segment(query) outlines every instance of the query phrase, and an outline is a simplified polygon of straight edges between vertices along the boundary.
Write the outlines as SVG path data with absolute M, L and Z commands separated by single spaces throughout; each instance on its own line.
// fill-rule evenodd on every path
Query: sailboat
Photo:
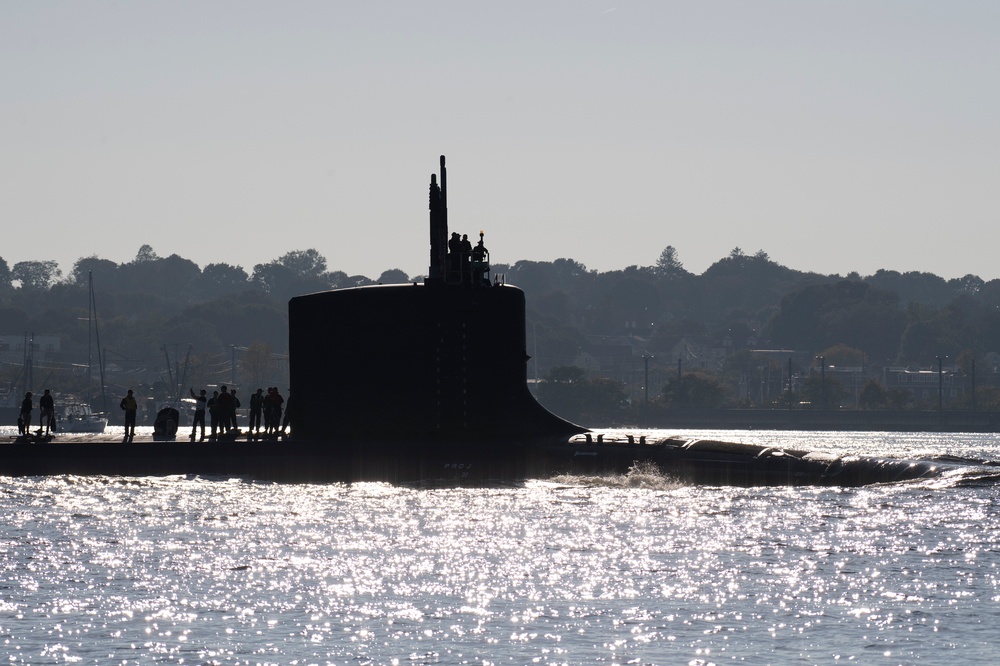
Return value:
M 88 305 L 88 354 L 87 377 L 87 397 L 85 402 L 68 402 L 63 405 L 57 426 L 57 431 L 67 433 L 103 433 L 108 423 L 108 419 L 105 413 L 94 413 L 91 408 L 93 377 L 93 338 L 96 338 L 98 353 L 98 364 L 100 371 L 102 396 L 105 396 L 103 365 L 100 350 L 99 334 L 96 316 L 96 303 L 94 293 L 92 271 L 88 275 L 89 298 Z

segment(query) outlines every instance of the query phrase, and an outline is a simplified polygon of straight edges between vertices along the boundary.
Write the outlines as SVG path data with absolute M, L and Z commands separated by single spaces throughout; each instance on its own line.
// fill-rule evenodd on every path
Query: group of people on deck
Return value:
M 189 393 L 195 400 L 195 413 L 190 440 L 195 441 L 200 426 L 200 442 L 206 439 L 206 411 L 209 417 L 210 429 L 209 440 L 214 440 L 225 434 L 240 434 L 236 419 L 236 410 L 242 406 L 235 390 L 229 391 L 227 385 L 222 385 L 209 397 L 206 390 L 202 389 L 196 394 L 192 386 Z M 263 418 L 265 435 L 284 434 L 290 425 L 290 414 L 289 403 L 281 396 L 277 387 L 268 387 L 266 396 L 260 387 L 250 398 L 248 435 L 252 437 L 261 435 L 261 423 Z M 284 410 L 284 420 L 281 419 Z
M 478 286 L 491 286 L 489 275 L 489 253 L 484 244 L 484 232 L 480 230 L 480 238 L 476 246 L 472 245 L 467 234 L 460 235 L 456 232 L 452 233 L 448 243 L 449 281 Z
M 214 440 L 225 434 L 240 434 L 236 418 L 237 410 L 242 406 L 235 389 L 230 391 L 226 385 L 222 385 L 209 396 L 205 388 L 196 393 L 191 386 L 190 393 L 195 402 L 195 412 L 190 440 L 195 441 L 200 427 L 200 441 L 206 440 L 206 412 L 209 418 L 210 432 L 208 439 Z M 268 387 L 266 395 L 261 387 L 250 397 L 248 436 L 287 434 L 291 425 L 290 394 L 288 399 L 284 398 L 277 387 Z M 39 411 L 38 434 L 47 436 L 56 431 L 55 403 L 50 389 L 46 389 L 38 401 Z M 126 439 L 134 438 L 138 405 L 133 389 L 129 389 L 119 404 L 124 413 L 124 427 Z M 32 392 L 28 391 L 22 401 L 18 419 L 18 435 L 30 435 L 35 407 Z
M 56 431 L 56 422 L 54 404 L 54 399 L 49 389 L 45 389 L 39 400 L 40 413 L 38 434 L 48 435 Z M 29 435 L 32 423 L 32 413 L 34 409 L 33 395 L 29 390 L 22 401 L 18 421 L 18 435 Z

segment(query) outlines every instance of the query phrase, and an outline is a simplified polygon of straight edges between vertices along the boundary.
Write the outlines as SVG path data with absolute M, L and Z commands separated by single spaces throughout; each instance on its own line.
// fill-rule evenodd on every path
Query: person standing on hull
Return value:
M 241 407 L 241 403 L 236 394 L 236 390 L 235 388 L 230 392 L 231 398 L 231 405 L 229 417 L 230 425 L 230 430 L 237 435 L 239 435 L 240 431 L 237 425 L 237 410 Z
M 56 427 L 54 412 L 54 400 L 49 389 L 45 389 L 43 395 L 40 399 L 39 403 L 40 411 L 40 423 L 39 432 L 41 433 L 44 424 L 45 429 L 45 435 L 55 431 Z
M 200 389 L 200 393 L 196 395 L 192 387 L 189 387 L 190 393 L 196 402 L 192 431 L 190 436 L 190 440 L 194 441 L 199 423 L 201 427 L 201 435 L 199 441 L 205 441 L 205 414 L 207 403 L 207 393 L 205 389 Z
M 137 409 L 138 405 L 133 393 L 133 389 L 128 389 L 127 394 L 120 403 L 120 408 L 124 410 L 125 428 L 125 440 L 130 441 L 134 439 L 135 431 Z
M 208 399 L 206 405 L 209 413 L 210 425 L 210 440 L 215 440 L 217 437 L 217 433 L 219 414 L 218 400 L 219 392 L 215 390 L 212 397 Z
M 448 242 L 448 253 L 447 257 L 448 269 L 448 280 L 451 282 L 457 282 L 461 281 L 461 269 L 462 271 L 461 257 L 462 247 L 461 238 L 458 233 L 452 232 L 451 236 Z
M 29 435 L 32 422 L 31 414 L 33 410 L 32 392 L 26 392 L 26 393 L 21 405 L 19 420 L 19 434 Z
M 265 410 L 269 417 L 269 423 L 267 427 L 267 433 L 276 435 L 280 427 L 281 422 L 282 406 L 284 401 L 282 397 L 279 393 L 277 387 L 270 387 L 266 401 Z
M 228 387 L 222 384 L 219 388 L 220 392 L 216 402 L 218 413 L 218 419 L 220 431 L 219 436 L 228 433 L 230 429 L 230 422 L 233 405 L 232 396 L 228 391 Z
M 463 234 L 461 240 L 461 279 L 463 284 L 471 283 L 471 261 L 472 246 L 467 234 Z
M 291 391 L 289 388 L 288 392 L 288 396 L 284 406 L 284 416 L 282 422 L 280 431 L 282 435 L 285 435 L 287 430 L 290 430 L 291 422 Z
M 258 387 L 257 392 L 251 395 L 249 407 L 249 425 L 248 430 L 250 434 L 255 436 L 260 434 L 262 412 L 264 404 L 263 389 Z

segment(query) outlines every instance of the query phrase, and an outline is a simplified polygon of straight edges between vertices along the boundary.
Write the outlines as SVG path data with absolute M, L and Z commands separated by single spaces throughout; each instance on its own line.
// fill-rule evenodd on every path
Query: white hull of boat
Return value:
M 62 420 L 57 424 L 57 432 L 66 433 L 87 433 L 91 434 L 104 432 L 107 425 L 107 419 L 100 417 L 94 417 L 86 419 Z

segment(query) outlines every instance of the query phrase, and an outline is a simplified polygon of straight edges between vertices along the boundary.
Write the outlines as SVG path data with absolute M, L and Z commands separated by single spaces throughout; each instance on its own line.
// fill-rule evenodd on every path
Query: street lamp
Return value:
M 938 356 L 936 357 L 938 364 L 938 371 L 939 397 L 938 404 L 939 416 L 943 411 L 943 360 L 947 356 Z
M 825 379 L 825 356 L 816 356 L 820 363 L 821 373 L 821 392 L 823 408 L 827 409 L 827 389 Z
M 644 364 L 644 402 L 648 403 L 649 372 L 649 360 L 652 356 L 644 352 L 643 356 Z

